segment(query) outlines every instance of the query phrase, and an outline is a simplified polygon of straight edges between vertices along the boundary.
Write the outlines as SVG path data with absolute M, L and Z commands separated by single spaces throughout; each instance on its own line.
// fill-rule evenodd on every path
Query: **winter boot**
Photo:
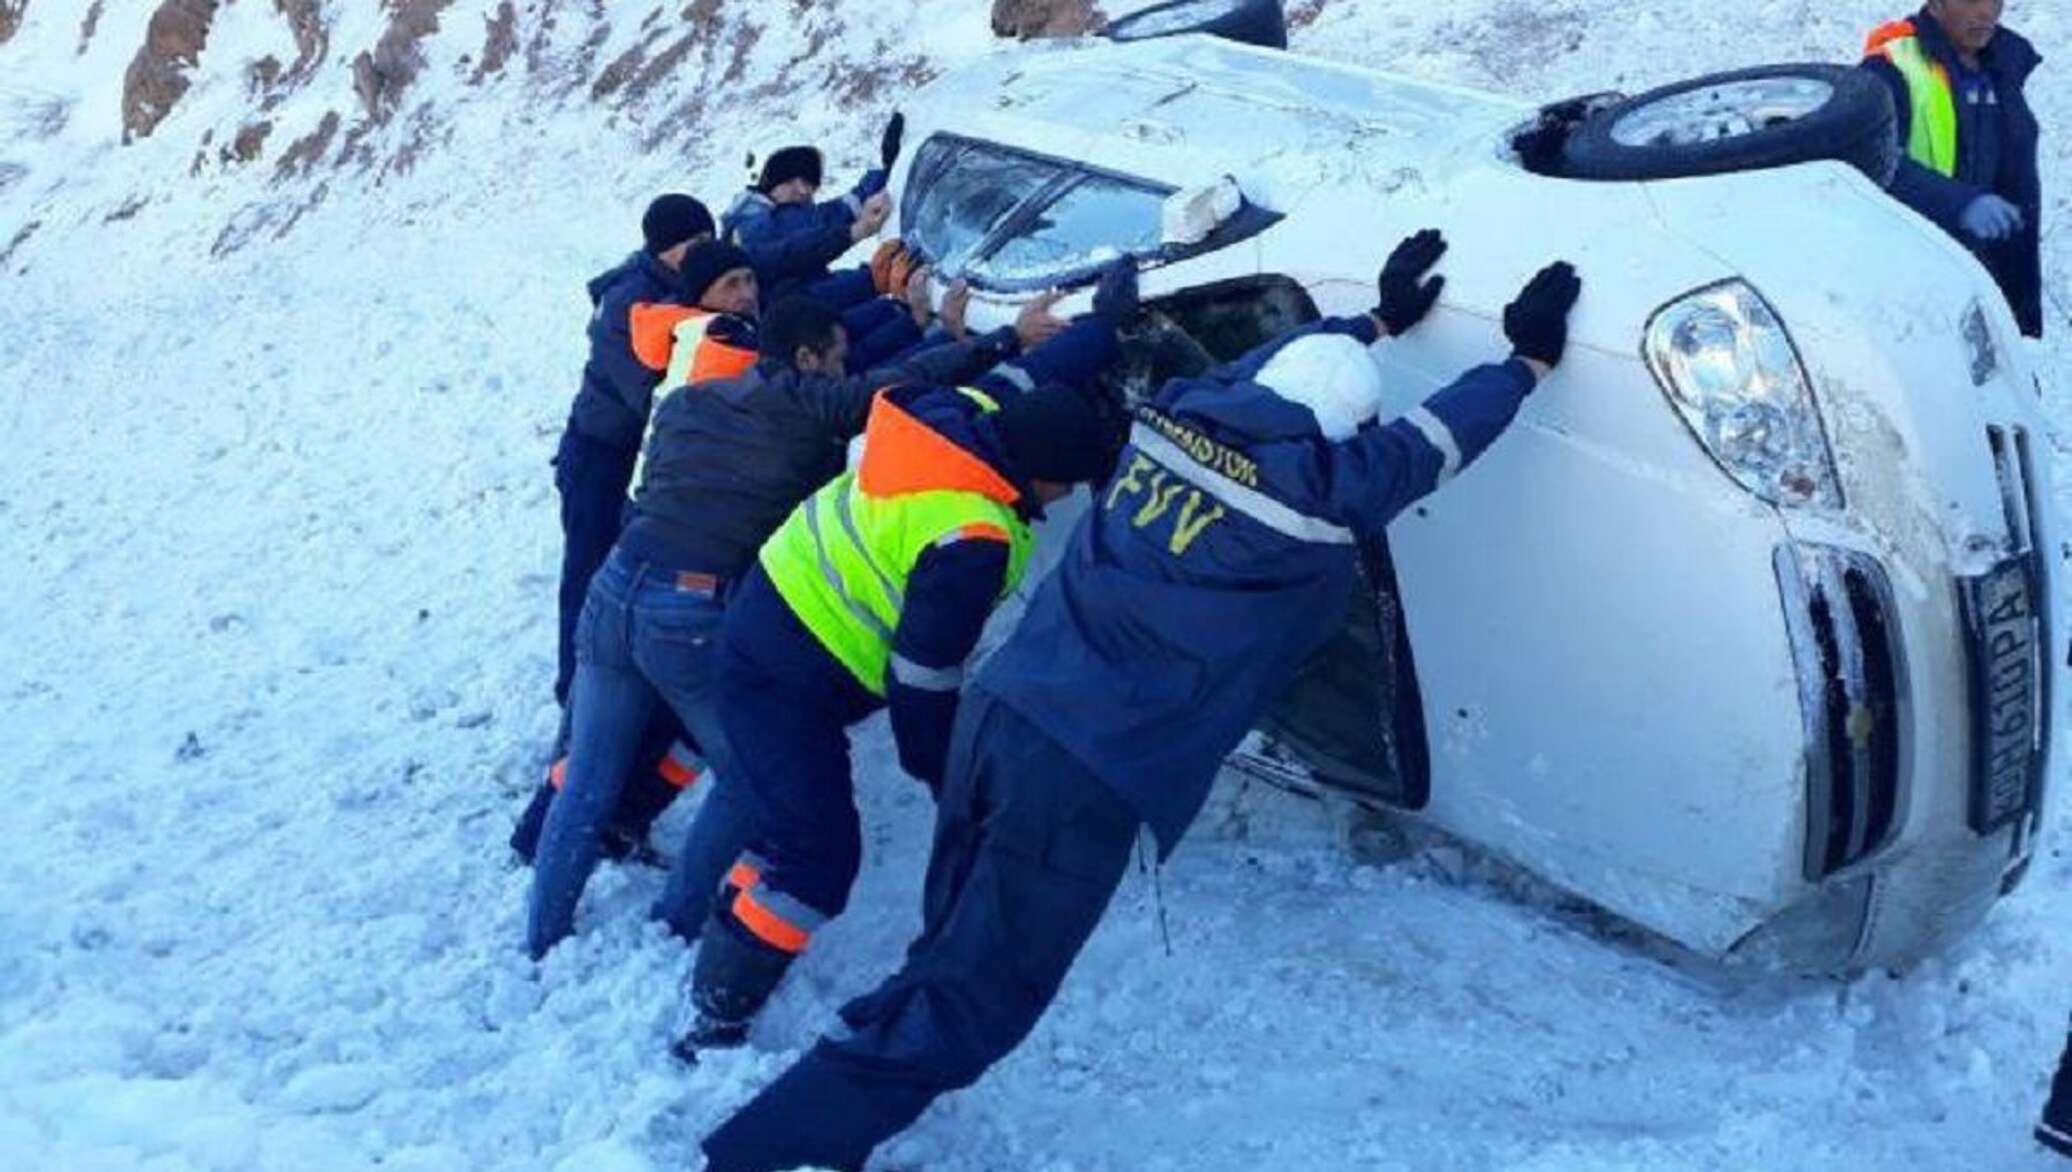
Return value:
M 652 827 L 678 796 L 689 791 L 702 776 L 704 765 L 696 753 L 686 742 L 667 735 L 658 741 L 652 738 L 643 746 L 642 767 L 627 783 L 611 822 L 604 833 L 602 846 L 608 857 L 667 867 L 667 860 L 648 844 Z
M 557 787 L 551 780 L 541 782 L 514 828 L 509 839 L 509 846 L 524 865 L 529 866 L 533 863 L 546 818 Z
M 715 912 L 703 931 L 695 964 L 691 1000 L 695 1019 L 671 1051 L 681 1060 L 693 1064 L 701 1050 L 733 1048 L 745 1045 L 750 1024 L 769 999 L 793 961 L 795 956 L 750 938 L 725 912 Z
M 2066 1049 L 2062 1052 L 2060 1060 L 2042 1116 L 2034 1132 L 2036 1140 L 2047 1148 L 2063 1156 L 2072 1158 L 2072 1038 L 2068 1038 Z

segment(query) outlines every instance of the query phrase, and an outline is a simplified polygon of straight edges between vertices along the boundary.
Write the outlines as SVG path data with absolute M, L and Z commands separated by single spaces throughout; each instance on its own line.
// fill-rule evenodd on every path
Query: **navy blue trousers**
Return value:
M 759 565 L 744 579 L 727 607 L 718 653 L 720 727 L 734 754 L 755 818 L 756 831 L 748 848 L 758 858 L 761 887 L 810 908 L 809 922 L 793 925 L 807 932 L 844 911 L 862 861 L 861 822 L 855 803 L 847 729 L 881 705 L 801 624 Z
M 621 530 L 636 455 L 570 430 L 563 432 L 554 461 L 564 545 L 559 590 L 559 632 L 554 696 L 565 708 L 576 665 L 575 634 L 592 578 L 616 544 Z
M 703 1141 L 709 1172 L 768 1172 L 814 1166 L 860 1172 L 873 1149 L 907 1127 L 941 1094 L 970 1085 L 1025 1038 L 1045 1011 L 1118 886 L 1142 826 L 1134 811 L 1067 752 L 1012 710 L 975 690 L 964 697 L 954 736 L 926 882 L 923 929 L 901 969 L 876 990 L 843 1008 L 847 1034 L 825 1039 Z

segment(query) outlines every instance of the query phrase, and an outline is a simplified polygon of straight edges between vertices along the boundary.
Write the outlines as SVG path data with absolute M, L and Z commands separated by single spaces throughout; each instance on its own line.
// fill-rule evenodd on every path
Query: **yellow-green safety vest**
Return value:
M 1011 505 L 969 489 L 930 490 L 877 498 L 860 490 L 854 470 L 844 472 L 800 505 L 760 551 L 759 561 L 794 614 L 872 695 L 883 696 L 893 637 L 903 608 L 907 581 L 920 556 L 934 546 L 970 538 L 974 532 L 1007 539 L 1010 558 L 1000 597 L 1014 591 L 1025 572 L 1034 537 L 1029 526 Z
M 1955 176 L 1958 158 L 1958 123 L 1955 98 L 1946 70 L 1929 56 L 1916 36 L 1906 35 L 1883 41 L 1877 49 L 1893 64 L 1907 84 L 1911 105 L 1910 129 L 1907 153 L 1913 160 L 1946 177 Z

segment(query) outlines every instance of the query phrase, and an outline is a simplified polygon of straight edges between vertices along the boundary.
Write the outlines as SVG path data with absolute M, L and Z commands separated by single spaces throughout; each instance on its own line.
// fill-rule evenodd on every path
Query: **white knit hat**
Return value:
M 1339 334 L 1317 334 L 1298 339 L 1279 350 L 1259 371 L 1255 380 L 1282 398 L 1310 409 L 1325 437 L 1335 442 L 1350 438 L 1362 424 L 1376 417 L 1383 403 L 1383 384 L 1380 371 L 1368 348 L 1350 336 Z

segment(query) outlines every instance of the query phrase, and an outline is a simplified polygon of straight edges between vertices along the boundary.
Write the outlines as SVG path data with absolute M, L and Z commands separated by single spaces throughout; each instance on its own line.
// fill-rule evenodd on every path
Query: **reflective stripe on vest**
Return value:
M 1131 442 L 1142 454 L 1221 503 L 1286 536 L 1301 541 L 1320 544 L 1354 544 L 1355 536 L 1349 528 L 1300 512 L 1285 503 L 1220 474 L 1196 460 L 1186 450 L 1140 422 L 1132 426 Z
M 1907 84 L 1911 107 L 1910 128 L 1907 154 L 1916 162 L 1944 176 L 1953 177 L 1957 168 L 1958 124 L 1954 93 L 1945 67 L 1928 56 L 1917 37 L 1909 36 L 1885 42 L 1879 50 L 1897 69 Z
M 853 472 L 844 472 L 801 505 L 762 549 L 759 560 L 793 613 L 871 694 L 883 697 L 907 579 L 924 551 L 946 540 L 1006 540 L 1010 557 L 1001 597 L 1019 585 L 1033 539 L 1028 526 L 1010 506 L 976 492 L 961 490 L 927 491 L 877 499 L 859 490 Z

